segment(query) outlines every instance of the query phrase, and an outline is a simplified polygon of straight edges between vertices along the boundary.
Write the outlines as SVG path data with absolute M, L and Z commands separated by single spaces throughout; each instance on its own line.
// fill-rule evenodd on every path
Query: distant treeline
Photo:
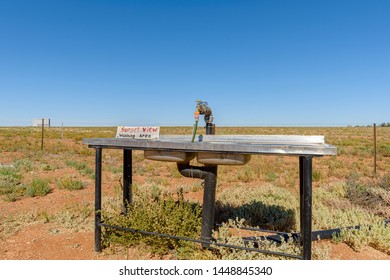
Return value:
M 385 122 L 382 123 L 377 125 L 377 126 L 382 127 L 390 127 L 390 122 L 385 123 Z M 370 127 L 374 125 L 372 125 L 366 125 L 365 127 Z M 361 126 L 363 125 L 356 125 L 356 127 L 363 127 Z M 363 126 L 364 127 L 364 124 Z

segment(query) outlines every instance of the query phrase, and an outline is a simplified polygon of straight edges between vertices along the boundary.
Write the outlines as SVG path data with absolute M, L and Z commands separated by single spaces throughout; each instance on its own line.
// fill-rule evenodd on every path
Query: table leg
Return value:
M 132 204 L 132 150 L 127 150 L 125 149 L 123 153 L 123 210 L 126 215 L 128 214 L 128 206 Z
M 95 169 L 95 251 L 97 252 L 101 252 L 102 250 L 102 246 L 101 241 L 102 237 L 101 226 L 101 190 L 102 168 L 102 148 L 96 148 Z
M 310 260 L 311 258 L 312 227 L 312 156 L 300 156 L 299 162 L 300 164 L 300 216 L 301 243 L 303 248 L 303 260 Z
M 214 227 L 215 203 L 216 190 L 217 176 L 217 166 L 209 166 L 207 174 L 204 183 L 203 203 L 202 210 L 202 222 L 201 235 L 201 239 L 205 241 L 211 241 L 211 237 L 212 231 Z M 204 248 L 208 248 L 211 246 L 208 244 L 203 244 L 202 247 Z
M 304 222 L 303 219 L 304 215 L 303 210 L 304 209 L 303 204 L 304 200 L 303 191 L 303 156 L 300 156 L 299 159 L 299 190 L 300 198 L 299 196 L 300 202 L 300 240 L 302 246 L 303 237 L 302 239 L 303 232 L 303 226 Z

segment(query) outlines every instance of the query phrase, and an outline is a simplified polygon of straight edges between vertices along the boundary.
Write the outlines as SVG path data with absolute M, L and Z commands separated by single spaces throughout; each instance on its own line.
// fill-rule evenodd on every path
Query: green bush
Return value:
M 18 172 L 18 171 L 15 167 L 7 166 L 5 167 L 0 167 L 0 179 L 11 182 L 16 183 L 20 182 L 21 176 Z
M 33 197 L 40 196 L 44 196 L 51 192 L 50 186 L 48 181 L 43 179 L 42 179 L 37 178 L 33 179 L 30 185 L 26 187 L 26 195 Z
M 82 181 L 76 180 L 69 176 L 63 178 L 57 182 L 57 187 L 60 189 L 74 190 L 78 190 L 83 189 L 84 185 Z
M 104 219 L 108 224 L 150 232 L 154 232 L 171 235 L 198 239 L 200 235 L 201 221 L 201 207 L 196 204 L 192 204 L 184 200 L 182 192 L 179 192 L 177 199 L 169 198 L 163 199 L 149 196 L 138 199 L 128 208 L 129 215 L 119 215 L 111 213 L 103 213 Z M 137 233 L 131 233 L 114 229 L 107 228 L 104 232 L 104 242 L 106 246 L 112 243 L 117 243 L 129 246 L 142 243 L 150 246 L 152 253 L 162 255 L 171 250 L 181 248 L 182 252 L 186 248 L 192 252 L 195 245 L 194 243 L 167 238 Z
M 25 190 L 25 186 L 21 184 L 21 175 L 20 175 L 15 167 L 0 167 L 0 195 L 5 195 L 5 200 L 11 202 L 15 201 L 20 197 L 24 195 Z

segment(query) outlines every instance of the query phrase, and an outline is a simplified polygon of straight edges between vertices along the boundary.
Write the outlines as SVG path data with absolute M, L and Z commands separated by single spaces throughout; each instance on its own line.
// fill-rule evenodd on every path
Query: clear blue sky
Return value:
M 351 125 L 390 122 L 390 0 L 320 0 L 316 1 L 242 0 L 185 0 L 181 1 L 159 0 L 0 0 L 0 126 L 19 125 L 30 125 L 33 118 L 49 117 L 54 125 L 124 125 L 192 125 L 196 99 L 206 100 L 213 109 L 216 125 Z

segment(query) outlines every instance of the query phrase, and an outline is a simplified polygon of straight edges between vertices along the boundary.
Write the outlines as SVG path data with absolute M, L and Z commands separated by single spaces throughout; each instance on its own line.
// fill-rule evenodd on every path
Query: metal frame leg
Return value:
M 95 251 L 97 252 L 101 252 L 102 250 L 102 245 L 101 241 L 102 237 L 101 224 L 101 199 L 102 165 L 102 148 L 96 148 L 95 167 Z
M 300 178 L 300 218 L 301 242 L 303 249 L 303 260 L 310 260 L 311 258 L 312 227 L 312 156 L 300 156 L 299 160 Z
M 303 230 L 304 232 L 303 227 L 304 222 L 303 219 L 304 216 L 303 211 L 303 204 L 304 200 L 303 193 L 303 158 L 301 155 L 299 158 L 299 192 L 300 198 L 299 196 L 300 202 L 300 237 L 301 245 L 304 245 L 302 244 L 303 238 L 302 240 Z
M 126 150 L 126 148 L 123 152 L 123 212 L 127 215 L 128 206 L 132 204 L 132 150 Z
M 214 228 L 215 203 L 216 186 L 217 178 L 217 166 L 210 166 L 207 173 L 206 177 L 204 181 L 204 185 L 202 217 L 201 240 L 210 241 L 213 228 Z M 208 244 L 203 244 L 202 247 L 204 248 L 208 248 L 211 246 Z

